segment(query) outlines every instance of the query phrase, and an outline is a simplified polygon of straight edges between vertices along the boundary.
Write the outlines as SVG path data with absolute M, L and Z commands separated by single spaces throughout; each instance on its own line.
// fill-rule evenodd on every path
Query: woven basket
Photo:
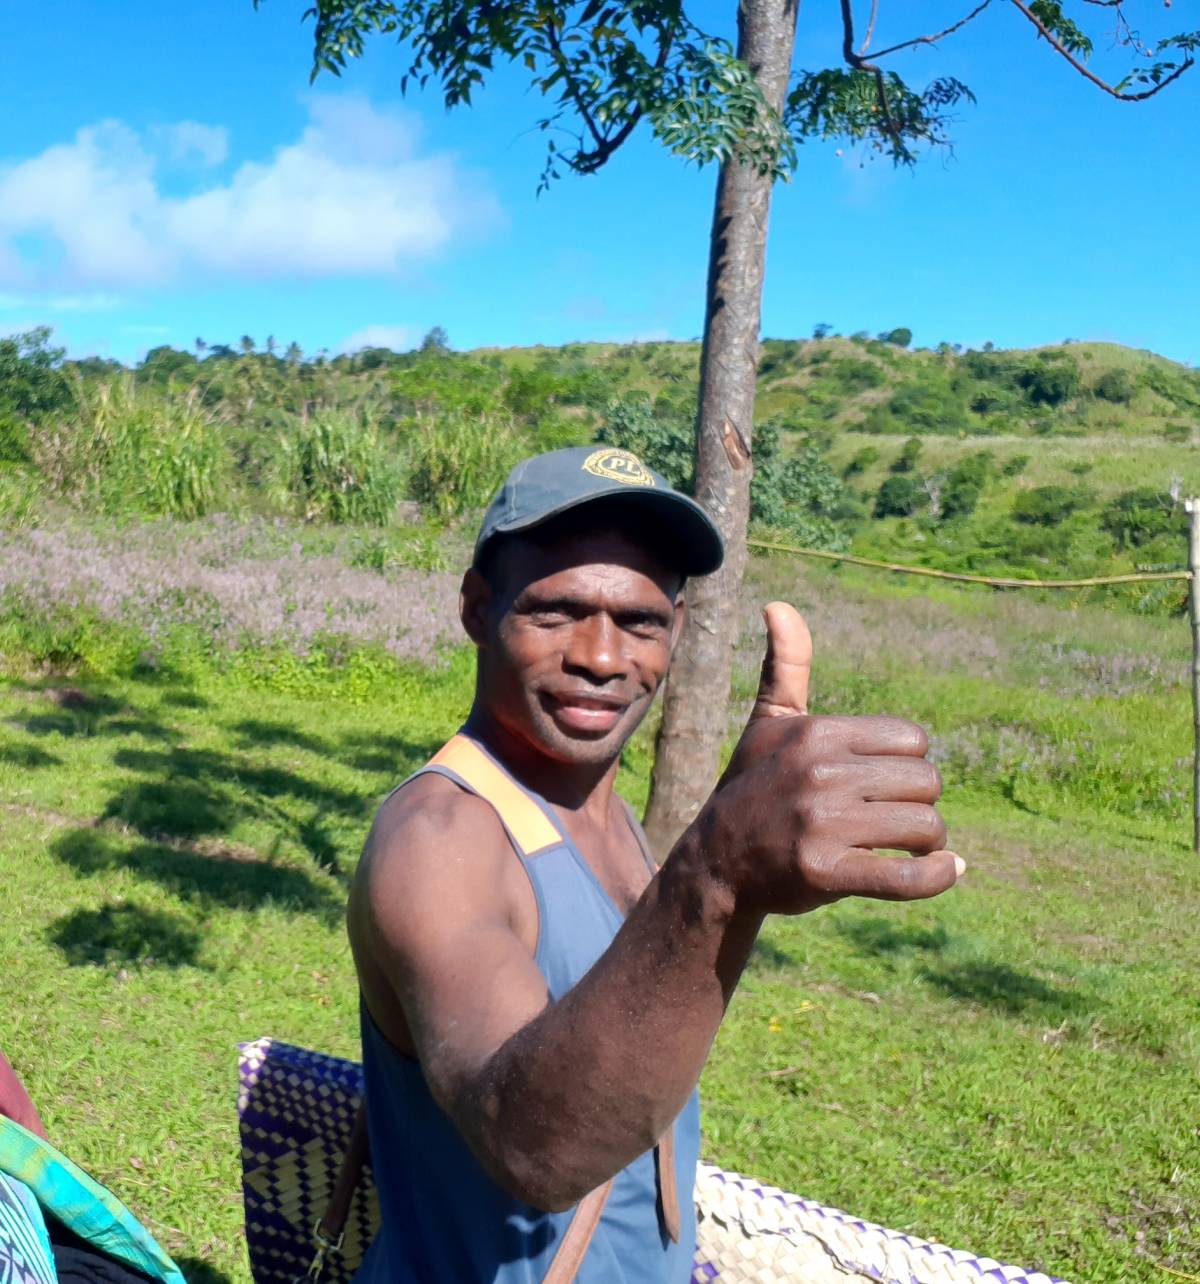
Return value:
M 889 1230 L 711 1165 L 700 1164 L 695 1189 L 699 1235 L 692 1284 L 716 1280 L 739 1284 L 844 1284 L 857 1278 L 896 1284 L 1065 1284 L 1037 1271 L 1028 1271 Z M 362 1095 L 361 1067 L 355 1063 L 264 1038 L 241 1046 L 239 1103 L 247 1241 L 254 1284 L 291 1284 L 305 1274 L 313 1257 L 312 1229 L 327 1203 Z M 330 1284 L 349 1284 L 377 1227 L 380 1213 L 369 1166 L 353 1198 L 341 1251 L 327 1259 L 323 1277 Z

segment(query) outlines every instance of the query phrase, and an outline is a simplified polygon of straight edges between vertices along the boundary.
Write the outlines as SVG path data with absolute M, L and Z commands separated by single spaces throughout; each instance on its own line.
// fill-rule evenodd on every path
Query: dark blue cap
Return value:
M 598 501 L 620 500 L 613 507 L 614 522 L 620 525 L 622 512 L 655 542 L 653 550 L 686 576 L 704 575 L 716 570 L 724 559 L 724 545 L 720 532 L 703 508 L 691 498 L 678 491 L 630 451 L 610 446 L 586 446 L 560 449 L 523 460 L 515 466 L 486 511 L 475 546 L 474 558 L 477 565 L 487 544 L 498 536 L 528 531 L 564 513 Z

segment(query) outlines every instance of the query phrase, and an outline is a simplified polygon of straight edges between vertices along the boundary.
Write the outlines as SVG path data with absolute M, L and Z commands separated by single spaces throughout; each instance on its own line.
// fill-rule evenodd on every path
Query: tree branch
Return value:
M 884 118 L 884 127 L 898 147 L 903 147 L 903 141 L 892 115 L 886 91 L 884 76 L 881 68 L 875 63 L 869 62 L 854 50 L 854 36 L 851 0 L 841 0 L 841 9 L 843 25 L 843 56 L 845 61 L 851 68 L 871 73 L 875 78 L 878 102 Z
M 1194 58 L 1188 57 L 1168 75 L 1150 89 L 1134 93 L 1121 91 L 1095 74 L 1070 52 L 1022 0 L 1010 0 L 1013 4 L 1035 27 L 1043 38 L 1083 77 L 1117 100 L 1127 102 L 1143 101 L 1154 96 L 1183 74 L 1194 65 Z
M 860 56 L 866 54 L 872 40 L 878 13 L 878 0 L 872 0 L 872 5 L 866 31 L 864 35 L 862 43 L 859 49 Z
M 971 21 L 981 13 L 991 4 L 992 0 L 983 0 L 978 6 L 964 17 L 942 31 L 932 35 L 923 35 L 900 43 L 878 52 L 874 56 L 877 60 L 900 50 L 917 45 L 932 44 L 955 32 Z

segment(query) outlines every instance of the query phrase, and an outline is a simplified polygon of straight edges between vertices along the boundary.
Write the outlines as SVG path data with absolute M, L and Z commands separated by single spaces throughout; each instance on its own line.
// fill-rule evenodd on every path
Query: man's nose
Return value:
M 572 631 L 570 645 L 564 658 L 568 668 L 577 671 L 584 671 L 597 681 L 610 681 L 625 676 L 626 664 L 622 652 L 620 631 L 609 617 L 599 613 L 579 621 Z

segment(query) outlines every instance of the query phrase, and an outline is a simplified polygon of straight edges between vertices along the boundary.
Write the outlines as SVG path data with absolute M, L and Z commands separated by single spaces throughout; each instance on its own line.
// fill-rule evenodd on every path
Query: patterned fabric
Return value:
M 0 1284 L 55 1284 L 56 1278 L 52 1252 L 41 1211 L 34 1196 L 24 1185 L 0 1173 Z
M 785 1284 L 839 1284 L 866 1279 L 885 1284 L 1067 1284 L 1043 1273 L 1016 1267 L 890 1230 L 711 1165 L 700 1164 L 695 1189 L 699 1241 L 692 1275 L 693 1284 Z M 239 1092 L 247 1240 L 255 1284 L 291 1284 L 306 1271 L 314 1256 L 312 1229 L 327 1201 L 362 1093 L 361 1067 L 351 1062 L 264 1038 L 241 1046 Z M 349 1284 L 380 1217 L 369 1167 L 355 1194 L 342 1251 L 328 1256 L 322 1278 L 332 1284 Z
M 45 1141 L 13 1121 L 0 1116 L 0 1171 L 26 1186 L 40 1206 L 95 1249 L 164 1284 L 187 1284 L 179 1269 L 119 1199 Z

